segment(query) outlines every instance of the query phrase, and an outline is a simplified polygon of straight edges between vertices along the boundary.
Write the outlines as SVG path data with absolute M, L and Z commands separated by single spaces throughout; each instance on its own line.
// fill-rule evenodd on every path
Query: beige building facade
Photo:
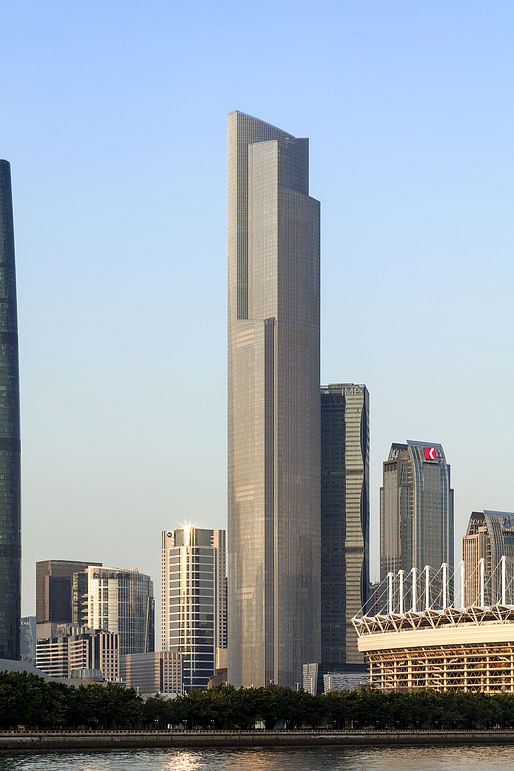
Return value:
M 241 112 L 228 115 L 228 511 L 229 643 L 228 680 L 236 686 L 263 686 L 271 682 L 294 687 L 301 680 L 302 663 L 320 660 L 320 410 L 319 383 L 319 202 L 309 196 L 308 142 Z
M 38 625 L 38 638 L 36 642 L 36 666 L 49 676 L 63 678 L 69 678 L 73 671 L 81 669 L 99 669 L 106 681 L 117 682 L 120 678 L 120 647 L 118 634 L 106 631 L 90 629 L 76 625 L 56 624 L 50 623 Z
M 166 651 L 153 652 L 129 654 L 121 656 L 120 662 L 121 676 L 127 687 L 136 689 L 143 694 L 164 694 L 170 696 L 182 695 L 182 655 L 176 652 Z
M 226 558 L 226 535 L 224 530 L 196 528 L 192 525 L 162 532 L 162 650 L 180 654 L 182 663 L 182 689 L 186 692 L 196 689 L 205 690 L 214 673 L 218 651 L 226 649 L 227 641 L 226 619 L 227 615 Z

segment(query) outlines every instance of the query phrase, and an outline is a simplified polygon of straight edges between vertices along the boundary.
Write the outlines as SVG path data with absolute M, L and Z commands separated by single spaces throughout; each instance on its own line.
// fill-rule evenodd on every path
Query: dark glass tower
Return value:
M 348 383 L 321 386 L 321 663 L 323 672 L 363 670 L 365 657 L 358 650 L 356 633 L 351 618 L 358 614 L 367 601 L 369 577 L 369 395 L 366 386 Z
M 101 567 L 103 563 L 62 560 L 46 560 L 36 562 L 36 618 L 37 624 L 50 623 L 59 624 L 81 623 L 88 625 L 83 616 L 84 610 L 81 596 L 88 593 L 87 575 L 84 583 L 83 572 L 90 566 Z M 85 611 L 87 619 L 87 605 Z
M 17 317 L 13 217 L 10 166 L 6 160 L 0 160 L 0 658 L 20 659 L 20 590 L 21 544 L 20 521 L 20 433 Z

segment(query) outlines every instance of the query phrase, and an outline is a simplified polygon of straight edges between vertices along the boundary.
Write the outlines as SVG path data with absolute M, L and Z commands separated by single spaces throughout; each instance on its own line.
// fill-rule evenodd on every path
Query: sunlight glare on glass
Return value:
M 190 545 L 191 530 L 193 526 L 191 522 L 184 522 L 183 527 L 184 532 L 185 536 L 185 546 L 190 546 L 191 544 Z

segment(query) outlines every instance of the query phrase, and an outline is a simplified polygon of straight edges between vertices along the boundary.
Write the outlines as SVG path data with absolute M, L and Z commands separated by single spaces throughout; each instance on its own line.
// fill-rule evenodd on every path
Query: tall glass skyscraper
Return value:
M 369 394 L 365 385 L 334 384 L 321 387 L 321 664 L 323 673 L 364 668 L 364 657 L 358 650 L 356 633 L 351 620 L 367 602 L 369 578 Z
M 228 680 L 236 686 L 264 686 L 271 682 L 294 687 L 301 679 L 302 664 L 320 660 L 320 474 L 319 327 L 319 202 L 309 196 L 308 142 L 243 113 L 233 111 L 228 118 L 228 539 L 229 613 Z
M 20 513 L 20 437 L 17 314 L 15 267 L 14 232 L 10 164 L 0 159 L 0 658 L 20 659 L 20 604 L 21 536 Z
M 226 561 L 225 530 L 212 530 L 187 526 L 183 528 L 162 532 L 162 650 L 181 653 L 183 665 L 183 688 L 187 693 L 194 689 L 206 690 L 209 680 L 214 676 L 216 652 L 227 647 L 226 616 Z
M 450 576 L 454 572 L 454 492 L 450 485 L 450 467 L 446 462 L 445 455 L 441 444 L 407 440 L 407 444 L 392 443 L 387 461 L 383 463 L 383 485 L 380 491 L 381 542 L 380 547 L 380 573 L 382 581 L 390 571 L 394 573 L 403 570 L 408 573 L 415 566 L 419 572 L 427 565 L 437 572 L 443 563 L 448 564 Z

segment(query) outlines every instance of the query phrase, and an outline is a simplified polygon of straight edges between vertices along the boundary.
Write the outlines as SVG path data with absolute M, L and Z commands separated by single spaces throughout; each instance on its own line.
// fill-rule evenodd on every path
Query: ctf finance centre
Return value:
M 320 660 L 320 519 L 319 260 L 319 202 L 309 196 L 308 142 L 241 112 L 232 112 L 228 118 L 228 509 L 229 641 L 228 680 L 236 686 L 261 686 L 273 683 L 295 687 L 301 679 L 302 663 Z

